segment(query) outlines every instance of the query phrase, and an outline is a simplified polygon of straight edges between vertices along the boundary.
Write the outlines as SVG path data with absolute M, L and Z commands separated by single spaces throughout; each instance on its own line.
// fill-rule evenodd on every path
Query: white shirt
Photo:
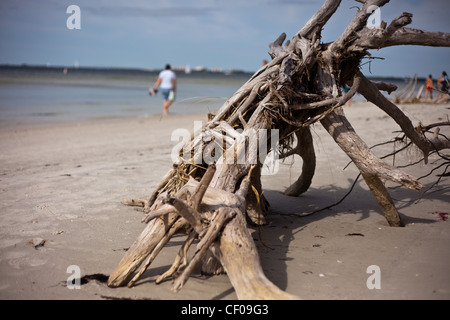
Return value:
M 159 76 L 161 79 L 160 88 L 165 89 L 171 89 L 173 88 L 172 79 L 176 79 L 176 75 L 175 74 L 172 70 L 167 69 L 160 72 Z

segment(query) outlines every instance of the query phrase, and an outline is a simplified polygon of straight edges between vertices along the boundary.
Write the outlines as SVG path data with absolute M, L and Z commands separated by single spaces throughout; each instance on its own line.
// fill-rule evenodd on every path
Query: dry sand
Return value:
M 172 115 L 162 119 L 158 116 L 116 119 L 100 119 L 78 123 L 63 123 L 31 126 L 25 123 L 3 124 L 0 130 L 1 169 L 0 212 L 0 299 L 102 299 L 106 298 L 191 299 L 235 299 L 236 295 L 226 275 L 206 277 L 196 272 L 178 294 L 171 291 L 171 280 L 155 286 L 154 279 L 169 267 L 184 238 L 176 237 L 165 248 L 134 288 L 108 288 L 102 281 L 92 280 L 77 289 L 69 289 L 66 285 L 71 265 L 79 266 L 82 276 L 112 272 L 128 248 L 145 227 L 141 222 L 142 213 L 120 203 L 124 199 L 149 195 L 171 165 L 170 152 L 175 143 L 170 139 L 172 131 L 177 128 L 193 129 L 193 120 L 206 120 L 204 115 Z M 390 228 L 364 182 L 359 181 L 353 191 L 343 203 L 328 210 L 304 217 L 289 216 L 285 214 L 300 214 L 324 207 L 340 199 L 348 190 L 357 174 L 353 164 L 343 171 L 349 160 L 319 124 L 313 130 L 318 161 L 316 174 L 309 192 L 297 198 L 286 197 L 280 193 L 299 176 L 301 159 L 286 160 L 276 175 L 263 177 L 264 192 L 271 204 L 272 213 L 268 217 L 268 225 L 252 233 L 259 249 L 262 266 L 269 279 L 282 289 L 306 299 L 450 299 L 450 221 L 443 221 L 434 212 L 450 212 L 448 189 L 429 193 L 416 203 L 422 193 L 398 188 L 390 190 L 406 225 L 402 228 Z M 373 105 L 363 102 L 355 102 L 345 111 L 358 133 L 370 146 L 388 140 L 396 135 L 397 125 Z M 403 105 L 403 109 L 416 125 L 419 119 L 425 124 L 446 120 L 450 112 L 448 105 Z M 370 275 L 366 269 L 372 265 L 379 266 L 381 288 L 369 290 L 366 283 Z M 430 171 L 433 166 L 420 164 L 404 169 L 418 178 Z M 418 159 L 419 154 L 411 150 L 406 157 L 397 157 L 396 164 L 403 164 Z M 392 144 L 373 149 L 380 157 L 394 150 Z M 429 186 L 437 179 L 436 175 L 443 169 L 420 181 Z M 44 245 L 34 248 L 30 241 L 37 238 L 45 240 Z M 447 178 L 442 180 L 437 189 L 449 187 Z

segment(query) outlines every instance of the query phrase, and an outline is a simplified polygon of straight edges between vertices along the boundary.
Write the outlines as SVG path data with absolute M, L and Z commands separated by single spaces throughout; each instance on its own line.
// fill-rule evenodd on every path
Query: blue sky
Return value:
M 254 72 L 259 68 L 263 59 L 268 59 L 268 44 L 284 31 L 290 39 L 321 6 L 325 0 L 118 0 L 114 1 L 62 0 L 1 0 L 0 5 L 0 64 L 34 64 L 60 66 L 73 66 L 76 62 L 80 66 L 97 67 L 162 68 L 165 64 L 198 66 L 202 65 L 208 68 L 239 69 Z M 370 73 L 367 64 L 363 70 L 366 74 L 380 76 L 410 76 L 416 73 L 423 77 L 431 73 L 437 76 L 444 70 L 450 71 L 450 48 L 440 48 L 401 46 L 372 52 L 374 56 L 384 58 L 384 60 L 375 60 L 370 65 Z M 410 27 L 433 31 L 450 32 L 450 0 L 393 0 L 381 9 L 381 18 L 388 23 L 405 11 L 413 14 L 413 22 Z M 361 6 L 354 0 L 343 0 L 337 12 L 324 28 L 322 41 L 328 42 L 336 39 L 356 12 L 355 6 Z M 66 13 L 67 6 L 77 4 L 81 11 L 81 30 L 70 30 L 65 26 L 70 14 Z

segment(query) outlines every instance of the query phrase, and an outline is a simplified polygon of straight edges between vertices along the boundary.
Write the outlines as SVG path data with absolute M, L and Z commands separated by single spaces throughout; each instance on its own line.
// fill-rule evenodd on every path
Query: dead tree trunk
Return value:
M 260 265 L 258 253 L 246 223 L 264 224 L 264 214 L 267 208 L 260 181 L 263 147 L 280 150 L 281 157 L 299 153 L 303 160 L 302 172 L 298 180 L 286 190 L 286 194 L 296 196 L 308 190 L 315 170 L 315 155 L 309 125 L 320 122 L 342 149 L 357 166 L 384 213 L 389 225 L 402 226 L 397 210 L 384 185 L 383 180 L 389 180 L 417 191 L 423 187 L 417 179 L 377 158 L 355 132 L 341 108 L 355 93 L 359 92 L 394 119 L 409 138 L 426 156 L 431 152 L 450 147 L 450 140 L 440 138 L 437 134 L 430 138 L 426 137 L 423 129 L 414 127 L 406 115 L 381 94 L 380 90 L 395 90 L 391 84 L 370 82 L 359 70 L 360 59 L 369 55 L 368 49 L 407 44 L 433 46 L 450 46 L 450 34 L 423 31 L 405 28 L 411 21 L 412 14 L 404 13 L 387 25 L 384 21 L 379 28 L 371 29 L 365 27 L 373 5 L 381 7 L 389 0 L 358 1 L 363 5 L 338 39 L 331 43 L 321 43 L 321 30 L 340 5 L 340 0 L 327 0 L 322 7 L 291 40 L 284 44 L 286 35 L 282 35 L 270 45 L 271 62 L 256 72 L 233 96 L 228 99 L 209 122 L 180 151 L 180 161 L 166 174 L 151 197 L 127 201 L 127 204 L 143 206 L 147 214 L 143 221 L 148 223 L 109 278 L 108 285 L 112 287 L 134 284 L 174 234 L 185 233 L 187 237 L 171 268 L 155 281 L 159 283 L 168 277 L 175 278 L 174 289 L 179 290 L 197 265 L 201 264 L 204 271 L 211 273 L 226 272 L 240 299 L 290 299 L 296 297 L 279 289 L 266 278 Z M 199 240 L 194 255 L 190 258 L 187 253 L 195 238 Z M 267 133 L 279 129 L 278 146 L 274 147 L 274 136 Z M 352 88 L 344 95 L 339 88 L 347 82 Z M 294 134 L 298 138 L 296 147 L 292 148 Z

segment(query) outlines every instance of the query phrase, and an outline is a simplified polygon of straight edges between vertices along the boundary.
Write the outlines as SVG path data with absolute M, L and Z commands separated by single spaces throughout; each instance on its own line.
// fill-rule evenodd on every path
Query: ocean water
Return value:
M 80 121 L 90 119 L 109 118 L 129 116 L 142 116 L 162 113 L 162 95 L 150 96 L 147 91 L 156 81 L 158 72 L 154 71 L 115 69 L 89 69 L 71 68 L 64 73 L 63 68 L 31 67 L 14 67 L 2 66 L 0 70 L 0 125 L 16 122 L 35 123 L 69 121 Z M 170 113 L 201 113 L 214 112 L 247 81 L 251 74 L 241 73 L 226 74 L 222 73 L 198 72 L 187 74 L 177 71 L 178 87 L 178 93 L 176 101 L 170 108 Z M 398 85 L 400 90 L 408 83 L 407 79 L 375 79 L 392 82 Z M 364 99 L 357 95 L 354 100 Z M 387 97 L 394 98 L 393 94 Z
M 2 67 L 0 71 L 0 123 L 15 121 L 32 122 L 36 123 L 54 121 L 80 121 L 88 119 L 121 117 L 126 116 L 143 116 L 153 114 L 161 114 L 163 110 L 163 100 L 161 95 L 150 96 L 148 90 L 156 81 L 158 72 L 150 72 L 131 70 L 83 69 L 69 69 L 65 74 L 61 68 Z M 178 92 L 176 101 L 170 108 L 170 113 L 204 113 L 216 111 L 251 75 L 242 73 L 226 75 L 225 74 L 201 73 L 191 74 L 177 73 L 178 85 Z

